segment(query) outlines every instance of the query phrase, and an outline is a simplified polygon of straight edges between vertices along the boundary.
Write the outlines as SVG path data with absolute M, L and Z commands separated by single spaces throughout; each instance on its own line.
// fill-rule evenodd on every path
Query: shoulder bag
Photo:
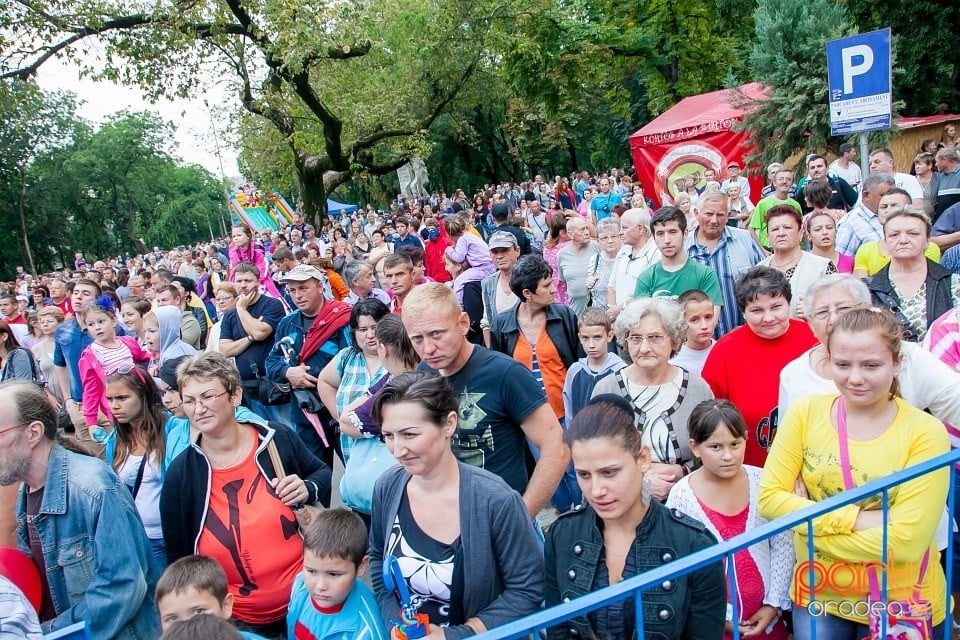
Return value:
M 911 599 L 883 602 L 876 566 L 871 565 L 867 567 L 869 587 L 869 603 L 868 622 L 870 630 L 870 640 L 898 640 L 905 638 L 920 640 L 931 640 L 933 636 L 932 603 L 922 600 L 921 587 L 929 563 L 930 555 L 929 548 L 922 558 L 919 575 Z M 844 398 L 840 395 L 837 406 L 837 426 L 841 465 L 845 489 L 855 488 L 850 464 Z M 882 614 L 886 619 L 886 624 L 881 618 Z

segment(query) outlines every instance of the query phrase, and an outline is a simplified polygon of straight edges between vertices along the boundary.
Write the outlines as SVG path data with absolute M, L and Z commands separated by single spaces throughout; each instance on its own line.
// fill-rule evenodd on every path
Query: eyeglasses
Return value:
M 228 394 L 230 392 L 224 391 L 219 393 L 210 393 L 204 394 L 196 398 L 190 398 L 182 400 L 182 406 L 184 410 L 190 412 L 194 411 L 198 404 L 208 409 L 211 409 L 214 402 L 218 399 Z
M 629 343 L 637 346 L 642 345 L 645 340 L 652 346 L 658 346 L 664 343 L 666 336 L 662 334 L 651 334 L 646 336 L 642 335 L 628 335 L 627 340 Z
M 842 306 L 828 307 L 819 309 L 812 313 L 812 317 L 820 321 L 828 320 L 832 313 L 839 316 L 853 309 L 855 305 L 840 305 Z
M 228 296 L 224 296 L 215 298 L 216 302 L 220 303 L 224 303 L 229 301 L 236 297 L 231 295 L 230 295 Z
M 32 421 L 28 421 L 13 425 L 0 429 L 0 436 L 6 433 L 23 427 L 28 425 L 32 423 Z

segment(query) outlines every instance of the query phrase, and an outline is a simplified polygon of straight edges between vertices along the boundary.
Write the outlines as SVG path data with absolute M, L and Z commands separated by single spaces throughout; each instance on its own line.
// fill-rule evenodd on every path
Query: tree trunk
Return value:
M 36 280 L 37 274 L 29 244 L 28 234 L 25 216 L 24 204 L 27 191 L 25 169 L 21 167 L 19 170 L 20 186 L 18 201 L 18 213 L 24 254 L 27 261 L 29 271 Z
M 577 157 L 575 146 L 570 138 L 566 138 L 566 143 L 567 149 L 571 164 L 571 170 L 576 171 L 580 169 Z

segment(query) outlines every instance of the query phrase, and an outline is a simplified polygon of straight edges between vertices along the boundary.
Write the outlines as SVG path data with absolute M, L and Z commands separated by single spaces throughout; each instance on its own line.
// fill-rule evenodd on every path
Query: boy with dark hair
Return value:
M 388 640 L 389 636 L 384 626 L 376 598 L 367 586 L 358 579 L 367 571 L 369 560 L 367 553 L 367 531 L 362 519 L 354 512 L 341 508 L 322 511 L 303 529 L 304 569 L 294 582 L 287 617 L 288 638 L 299 640 L 319 640 L 336 637 L 348 637 L 354 640 Z
M 230 618 L 233 610 L 233 596 L 228 592 L 227 577 L 221 565 L 211 558 L 199 555 L 193 555 L 181 558 L 168 566 L 157 583 L 155 593 L 155 601 L 160 617 L 162 630 L 166 632 L 177 622 L 187 620 L 202 614 L 209 614 L 226 620 Z M 248 632 L 240 632 L 240 635 L 248 640 L 262 640 L 261 636 Z
M 682 294 L 677 301 L 683 307 L 686 326 L 686 339 L 680 350 L 669 362 L 699 376 L 704 364 L 715 343 L 713 336 L 718 320 L 713 303 L 707 294 L 697 289 L 692 289 Z
M 672 206 L 664 206 L 655 212 L 650 224 L 656 246 L 660 251 L 661 259 L 642 272 L 637 281 L 635 296 L 650 297 L 664 296 L 676 298 L 690 289 L 698 289 L 707 293 L 717 308 L 717 314 L 724 303 L 716 271 L 688 258 L 684 245 L 687 229 L 685 214 L 679 208 Z
M 586 355 L 570 366 L 567 373 L 562 393 L 563 402 L 565 411 L 564 426 L 568 426 L 579 411 L 589 403 L 597 382 L 613 372 L 625 367 L 626 363 L 617 354 L 609 352 L 609 346 L 613 336 L 612 323 L 606 311 L 595 307 L 589 307 L 579 317 L 578 336 L 582 349 Z M 583 498 L 571 462 L 560 484 L 552 499 L 553 504 L 562 512 L 580 503 Z

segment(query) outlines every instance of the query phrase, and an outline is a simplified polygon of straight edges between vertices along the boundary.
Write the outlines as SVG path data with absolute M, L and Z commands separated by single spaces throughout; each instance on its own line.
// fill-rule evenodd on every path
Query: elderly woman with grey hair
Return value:
M 621 223 L 616 219 L 612 217 L 600 221 L 597 225 L 596 232 L 600 251 L 592 257 L 588 268 L 586 284 L 589 294 L 590 302 L 589 306 L 599 308 L 605 311 L 608 309 L 607 290 L 612 277 L 617 256 L 622 246 L 621 237 Z
M 784 416 L 788 408 L 801 397 L 822 394 L 836 394 L 837 390 L 832 378 L 826 345 L 828 332 L 839 316 L 856 307 L 871 305 L 871 295 L 867 286 L 860 280 L 848 274 L 834 274 L 825 276 L 809 287 L 804 297 L 807 321 L 820 343 L 785 366 L 781 372 L 779 388 L 778 415 Z M 901 396 L 906 402 L 920 409 L 927 410 L 942 421 L 960 426 L 960 374 L 915 343 L 904 341 L 901 346 L 903 356 L 898 377 Z
M 628 351 L 632 364 L 603 378 L 595 386 L 593 396 L 609 393 L 623 396 L 634 408 L 636 426 L 641 432 L 642 443 L 650 448 L 652 493 L 658 500 L 664 500 L 675 482 L 692 471 L 697 463 L 689 447 L 688 419 L 696 404 L 714 397 L 710 388 L 701 377 L 669 363 L 670 358 L 679 351 L 685 337 L 685 323 L 682 307 L 671 298 L 637 298 L 627 304 L 617 318 L 614 328 L 618 340 Z

